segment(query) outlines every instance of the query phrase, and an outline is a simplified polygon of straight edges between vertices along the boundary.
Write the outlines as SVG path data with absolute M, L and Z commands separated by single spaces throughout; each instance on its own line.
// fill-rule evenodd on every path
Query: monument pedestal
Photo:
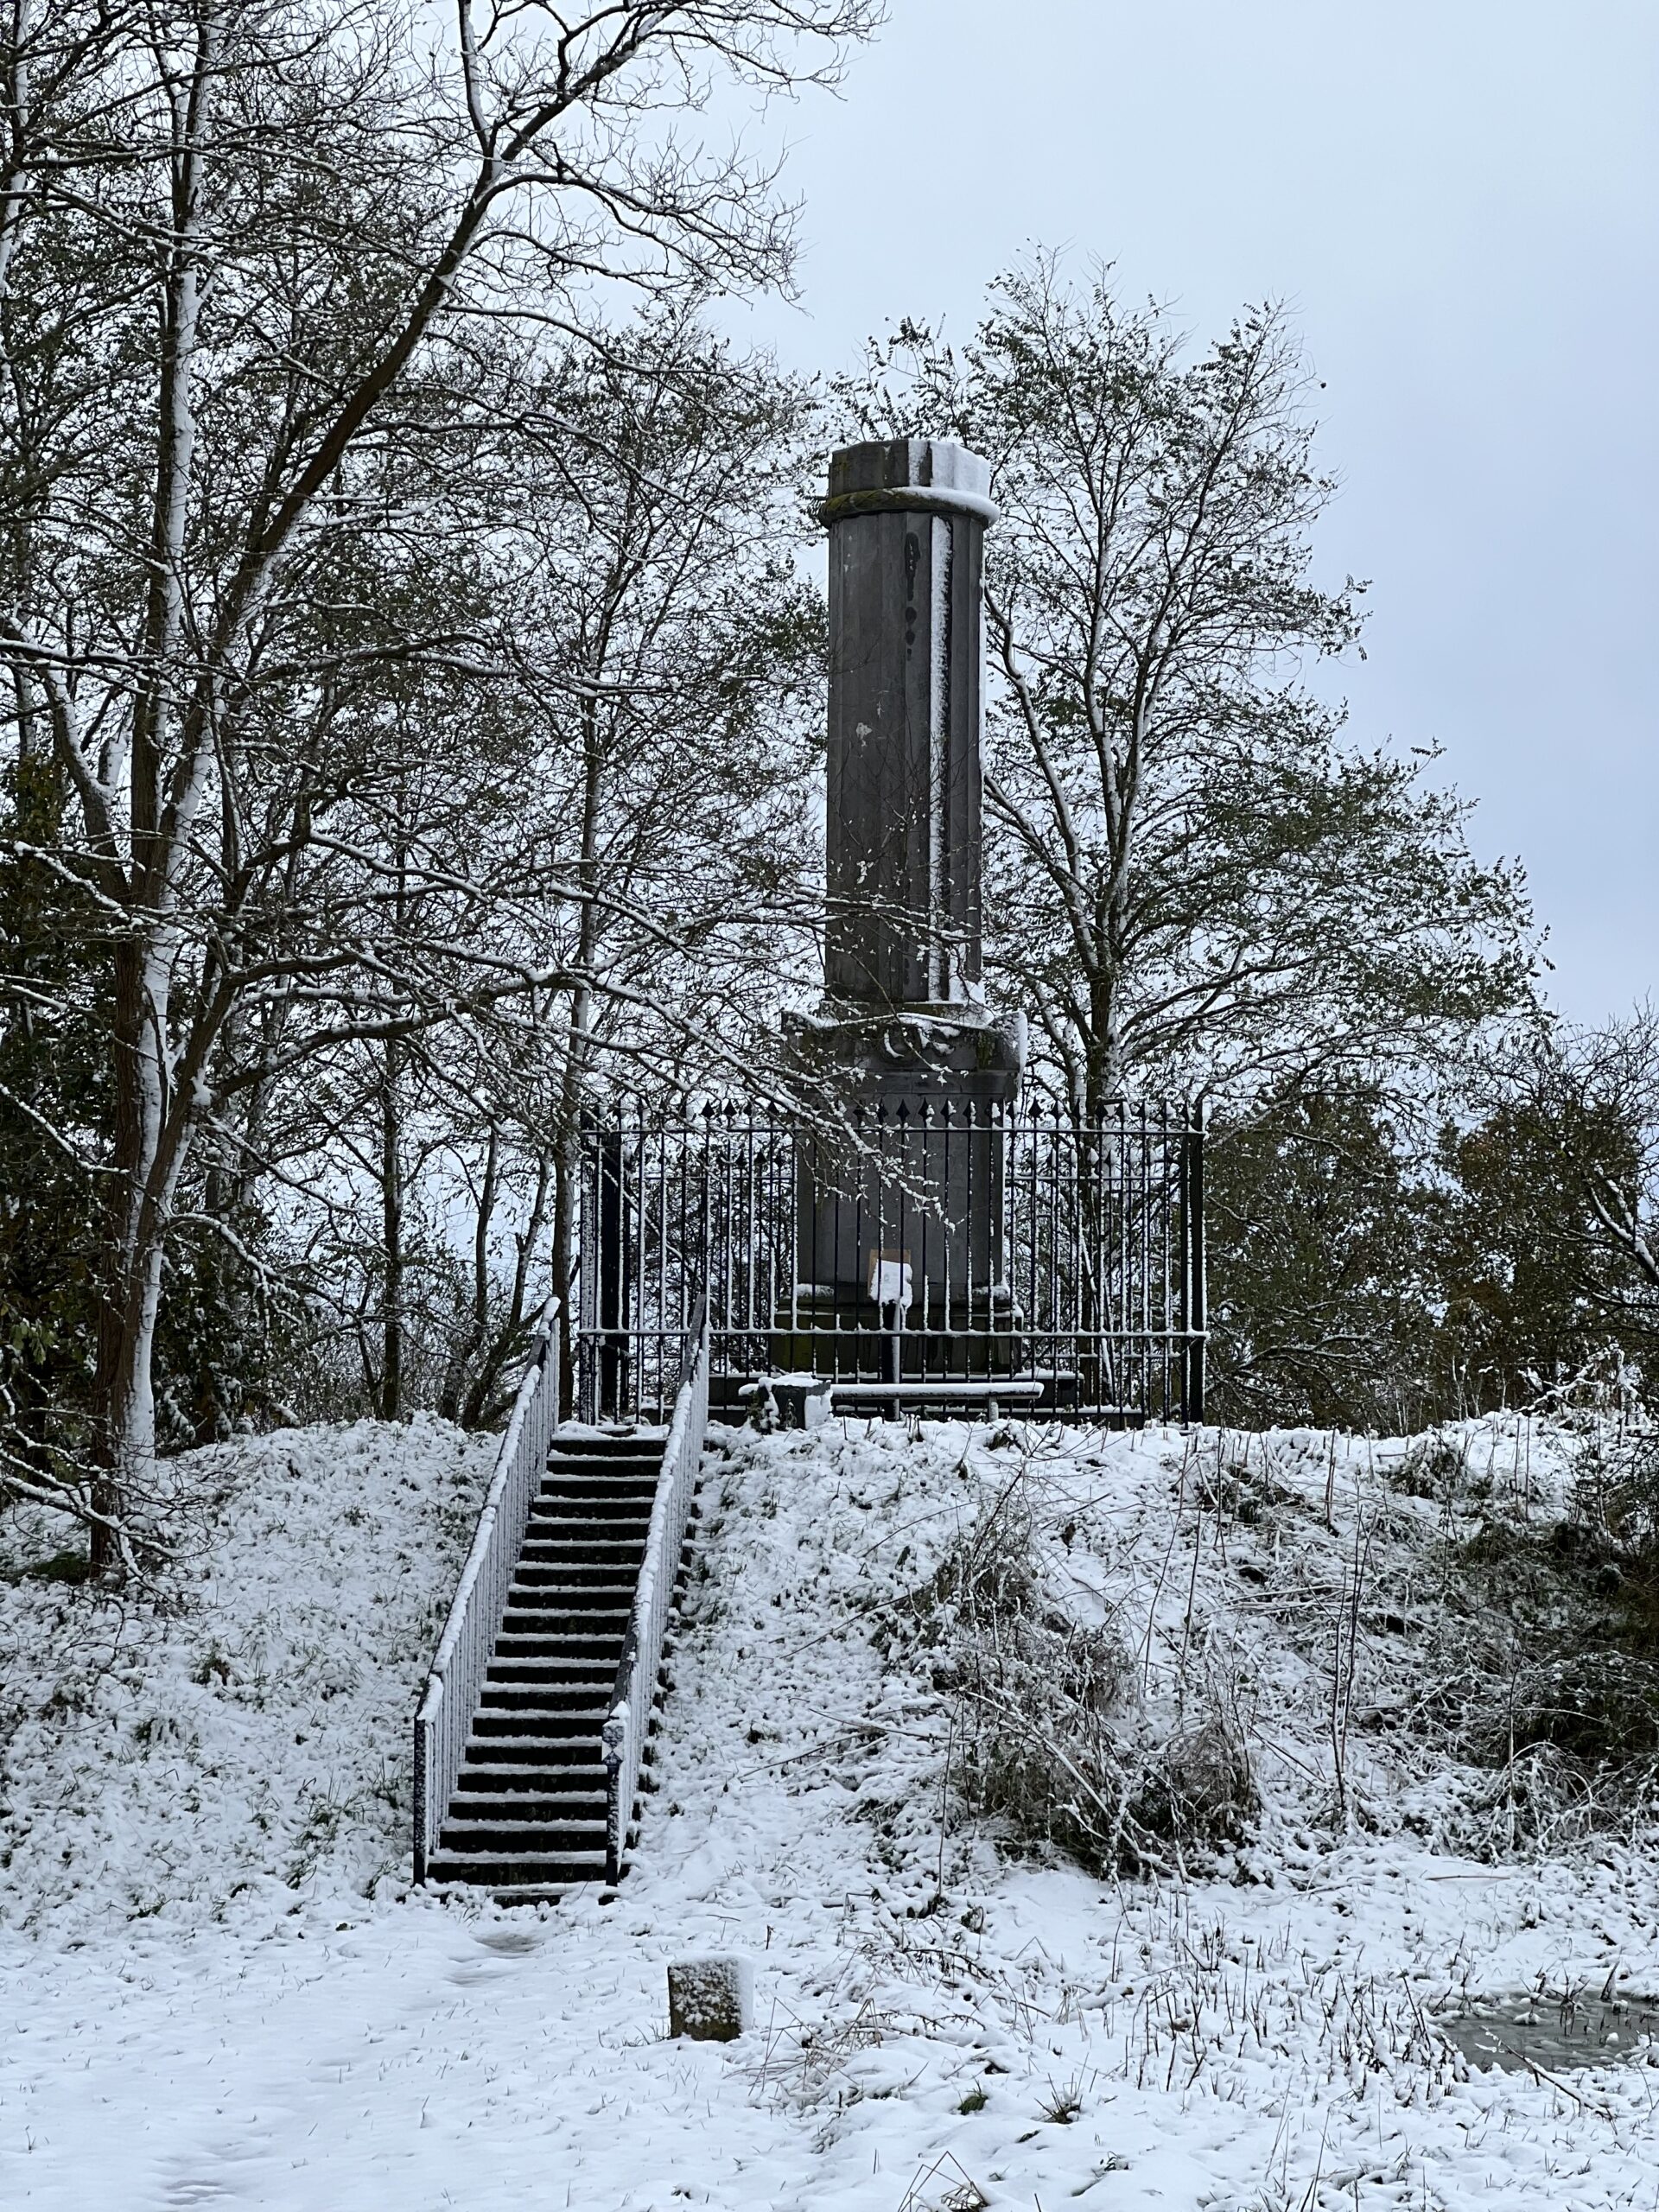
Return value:
M 880 1017 L 837 1006 L 791 1025 L 791 1043 L 804 1082 L 825 1102 L 825 1116 L 798 1137 L 797 1281 L 788 1316 L 779 1313 L 773 1363 L 853 1379 L 925 1381 L 933 1376 L 988 1377 L 1008 1372 L 1019 1356 L 1018 1315 L 1007 1282 L 1004 1251 L 1006 1129 L 1016 1097 L 1023 1056 L 1022 1026 L 995 1024 L 977 1007 L 913 1007 Z

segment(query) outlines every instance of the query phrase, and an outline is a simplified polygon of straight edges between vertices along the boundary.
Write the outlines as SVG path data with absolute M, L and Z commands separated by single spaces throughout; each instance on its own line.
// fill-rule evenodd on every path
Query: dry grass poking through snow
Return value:
M 1586 1535 L 1583 1439 L 1508 1422 L 1389 1444 L 1313 1433 L 1116 1436 L 845 1427 L 740 1444 L 677 1661 L 677 1706 L 646 1837 L 711 1884 L 753 1867 L 768 1937 L 816 1915 L 836 1962 L 773 2009 L 746 2075 L 757 2098 L 818 2121 L 824 2150 L 846 2143 L 871 2098 L 918 2094 L 918 2047 L 986 2053 L 985 2069 L 952 2076 L 948 2165 L 918 2167 L 915 2205 L 942 2206 L 969 2183 L 998 2206 L 1038 2145 L 1076 2140 L 1074 2194 L 1133 2158 L 1108 2114 L 1161 2110 L 1173 2141 L 1233 2132 L 1251 2180 L 1211 2188 L 1164 2177 L 1166 2196 L 1236 2212 L 1554 2203 L 1561 2174 L 1580 2177 L 1572 2205 L 1650 2203 L 1643 2144 L 1659 2121 L 1649 2071 L 1483 2078 L 1443 2024 L 1465 2003 L 1522 1987 L 1622 1993 L 1625 2044 L 1649 2032 L 1659 1986 L 1659 1878 L 1637 1843 L 1649 1826 L 1640 1743 L 1523 1744 L 1524 1686 L 1571 1633 L 1591 1659 L 1635 1633 L 1617 1607 L 1586 1611 L 1605 1540 Z M 664 1863 L 635 1896 L 668 1903 L 681 1881 Z M 1013 2097 L 1032 2116 L 1011 2139 L 987 2124 Z
M 1177 1873 L 1224 1860 L 1250 1879 L 1256 1852 L 1282 1837 L 1408 1831 L 1433 1844 L 1497 1857 L 1605 1833 L 1636 1837 L 1651 1824 L 1659 1758 L 1659 1637 L 1643 1549 L 1605 1510 L 1608 1452 L 1599 1440 L 1518 1421 L 1388 1444 L 1307 1433 L 1204 1435 L 1109 1446 L 1011 1427 L 966 1454 L 962 1503 L 945 1526 L 912 1533 L 869 1611 L 888 1669 L 933 1708 L 945 1735 L 946 1795 L 1012 1845 L 1050 1843 L 1095 1872 Z
M 1228 1681 L 1210 1667 L 1179 1668 L 1173 1713 L 1161 1713 L 1143 1693 L 1141 1662 L 1128 1639 L 1128 1613 L 1086 1579 L 1066 1587 L 1028 1469 L 1023 1466 L 956 1541 L 932 1576 L 883 1608 L 880 1624 L 889 1663 L 924 1669 L 947 1704 L 949 1783 L 974 1811 L 1002 1819 L 1013 1838 L 1055 1844 L 1093 1872 L 1173 1872 L 1191 1850 L 1244 1841 L 1259 1806 L 1250 1759 Z M 1060 1543 L 1068 1554 L 1081 1528 L 1069 1500 Z

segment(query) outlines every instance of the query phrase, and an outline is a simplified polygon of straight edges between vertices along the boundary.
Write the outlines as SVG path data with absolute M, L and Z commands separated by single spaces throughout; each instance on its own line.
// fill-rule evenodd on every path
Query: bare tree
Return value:
M 607 1052 L 623 1048 L 627 1088 L 679 1096 L 749 1072 L 781 1036 L 776 1015 L 788 976 L 810 955 L 806 887 L 817 849 L 806 819 L 823 683 L 823 608 L 795 569 L 804 442 L 813 420 L 806 393 L 761 362 L 742 362 L 690 316 L 671 311 L 644 320 L 601 358 L 565 362 L 554 439 L 524 448 L 525 530 L 536 555 L 521 678 L 552 778 L 548 833 L 582 896 L 563 910 L 560 955 L 581 979 L 571 998 L 554 1116 L 554 1276 L 568 1284 L 573 1252 L 578 1123 L 608 1087 L 601 1071 Z
M 312 1128 L 299 1137 L 334 1277 L 358 1287 L 344 1301 L 370 1402 L 390 1410 L 388 1382 L 407 1349 L 416 1387 L 468 1422 L 495 1407 L 504 1370 L 551 1281 L 569 1286 L 581 1122 L 616 1090 L 682 1105 L 700 1090 L 760 1077 L 780 1046 L 779 997 L 810 957 L 810 765 L 821 723 L 823 609 L 792 558 L 804 519 L 797 486 L 811 410 L 802 388 L 714 337 L 690 308 L 673 304 L 555 358 L 516 391 L 512 427 L 485 467 L 501 477 L 474 534 L 508 551 L 494 583 L 501 672 L 487 698 L 463 675 L 452 705 L 429 668 L 420 688 L 419 728 L 399 722 L 380 749 L 410 785 L 395 810 L 435 819 L 437 785 L 448 793 L 474 855 L 491 833 L 490 762 L 505 741 L 514 764 L 512 849 L 537 901 L 516 901 L 509 941 L 534 968 L 567 979 L 453 1033 L 394 1039 L 362 1054 L 329 1113 L 351 1172 L 335 1173 Z M 399 938 L 442 894 L 416 888 L 395 917 Z M 398 1064 L 395 1087 L 381 1079 L 387 1054 Z
M 1523 995 L 1531 963 L 1519 875 L 1475 865 L 1463 839 L 1464 807 L 1424 784 L 1424 756 L 1360 752 L 1301 679 L 1306 664 L 1339 654 L 1357 639 L 1359 586 L 1326 592 L 1310 577 L 1310 533 L 1332 486 L 1313 463 L 1305 373 L 1281 314 L 1247 315 L 1220 343 L 1194 359 L 1166 315 L 1122 307 L 1103 272 L 1075 287 L 1043 257 L 997 280 L 988 312 L 960 359 L 921 327 L 909 324 L 842 392 L 871 428 L 951 427 L 991 459 L 1001 520 L 988 539 L 986 606 L 994 684 L 988 734 L 990 952 L 1006 989 L 1033 1014 L 1043 1072 L 1084 1121 L 1128 1082 L 1153 1079 L 1234 1086 L 1408 1059 Z
M 428 16 L 372 0 L 317 13 L 282 0 L 182 0 L 162 5 L 48 4 L 17 10 L 1 70 L 9 104 L 0 200 L 0 337 L 9 367 L 0 403 L 8 567 L 0 640 L 15 684 L 18 747 L 49 742 L 71 810 L 38 857 L 68 874 L 100 913 L 112 1100 L 104 1168 L 93 1484 L 79 1497 L 101 1565 L 115 1565 L 128 1501 L 148 1490 L 156 1440 L 150 1365 L 168 1229 L 192 1141 L 232 1096 L 270 1085 L 344 1042 L 404 1038 L 578 982 L 504 948 L 501 910 L 525 901 L 521 855 L 498 835 L 469 867 L 422 834 L 397 866 L 350 819 L 353 676 L 387 657 L 480 657 L 478 631 L 380 609 L 378 637 L 331 595 L 364 545 L 412 539 L 440 509 L 447 471 L 464 471 L 500 323 L 578 335 L 607 281 L 648 292 L 787 281 L 790 227 L 764 168 L 705 154 L 677 125 L 723 77 L 772 92 L 833 73 L 841 43 L 870 27 L 871 0 L 701 0 L 575 11 L 457 10 L 435 67 Z M 387 929 L 403 866 L 437 895 L 420 929 Z M 235 1065 L 222 1048 L 238 1029 L 260 1045 Z M 429 478 L 424 505 L 411 506 L 411 460 Z

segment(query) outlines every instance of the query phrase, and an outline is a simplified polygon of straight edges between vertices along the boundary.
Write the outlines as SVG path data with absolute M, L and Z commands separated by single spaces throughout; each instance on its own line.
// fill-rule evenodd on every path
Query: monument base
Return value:
M 976 1337 L 994 1341 L 1009 1328 L 1003 1258 L 1007 1135 L 1023 1063 L 1023 1025 L 998 1025 L 976 1005 L 883 1009 L 850 1008 L 830 1002 L 817 1017 L 792 1021 L 788 1036 L 803 1087 L 823 1104 L 803 1122 L 797 1141 L 797 1298 L 817 1308 L 808 1321 L 791 1323 L 791 1335 L 832 1331 L 963 1339 L 950 1353 L 961 1357 Z

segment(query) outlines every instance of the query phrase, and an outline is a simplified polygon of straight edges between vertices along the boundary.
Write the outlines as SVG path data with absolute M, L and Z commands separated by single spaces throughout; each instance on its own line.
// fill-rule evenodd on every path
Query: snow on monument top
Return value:
M 865 442 L 838 449 L 830 458 L 827 497 L 818 511 L 826 525 L 855 515 L 897 510 L 969 514 L 988 524 L 997 518 L 990 497 L 989 462 L 953 442 L 942 439 L 917 438 Z

